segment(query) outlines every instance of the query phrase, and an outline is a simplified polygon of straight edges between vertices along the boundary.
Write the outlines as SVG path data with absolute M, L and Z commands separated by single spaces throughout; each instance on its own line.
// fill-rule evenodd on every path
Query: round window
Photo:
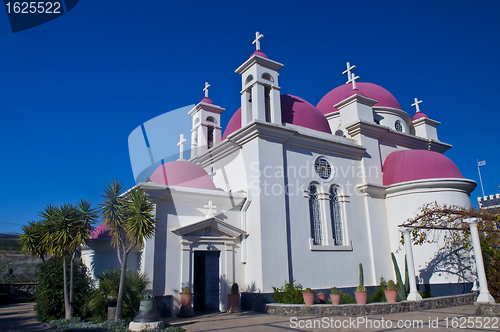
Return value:
M 398 119 L 395 123 L 395 127 L 396 131 L 401 132 L 403 132 L 403 127 L 400 121 Z
M 329 162 L 324 158 L 317 158 L 315 162 L 315 170 L 318 175 L 324 180 L 326 180 L 330 178 L 332 173 L 332 168 Z

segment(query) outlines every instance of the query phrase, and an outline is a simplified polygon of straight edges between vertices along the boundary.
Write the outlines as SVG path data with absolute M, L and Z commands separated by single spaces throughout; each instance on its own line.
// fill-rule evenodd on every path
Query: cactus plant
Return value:
M 402 278 L 400 272 L 394 253 L 391 252 L 391 255 L 395 271 L 397 283 L 398 298 L 396 299 L 399 301 L 407 300 L 406 299 L 407 296 L 405 284 L 403 284 Z M 405 262 L 406 260 L 406 255 L 405 257 Z M 409 280 L 408 283 L 409 285 Z
M 182 294 L 191 294 L 190 290 L 188 286 L 187 286 L 183 288 Z
M 361 292 L 366 292 L 366 288 L 364 286 L 364 280 L 363 267 L 361 263 L 359 263 L 359 284 L 356 289 L 356 291 Z
M 231 294 L 239 294 L 239 287 L 237 283 L 233 283 L 231 289 Z
M 337 287 L 331 287 L 331 294 L 342 294 L 342 292 L 340 289 L 339 291 Z
M 387 283 L 387 290 L 396 290 L 395 284 L 393 280 L 389 280 Z
M 312 293 L 314 291 L 310 288 L 306 288 L 303 292 L 310 293 Z

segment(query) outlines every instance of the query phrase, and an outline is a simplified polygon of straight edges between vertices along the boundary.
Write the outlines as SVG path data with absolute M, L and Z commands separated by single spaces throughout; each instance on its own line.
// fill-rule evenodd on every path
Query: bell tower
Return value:
M 278 72 L 283 66 L 282 64 L 269 59 L 260 49 L 260 41 L 264 36 L 256 31 L 256 39 L 252 42 L 256 46 L 256 50 L 247 61 L 244 62 L 235 72 L 241 75 L 242 79 L 241 102 L 241 115 L 242 127 L 256 119 L 282 125 L 281 113 L 280 92 L 280 88 L 278 84 Z
M 221 141 L 221 136 L 220 115 L 225 109 L 218 106 L 208 97 L 208 90 L 210 86 L 207 81 L 203 90 L 205 92 L 205 96 L 193 109 L 188 112 L 188 115 L 192 116 L 192 128 L 191 132 L 192 152 L 191 158 L 195 157 L 203 153 L 217 144 Z

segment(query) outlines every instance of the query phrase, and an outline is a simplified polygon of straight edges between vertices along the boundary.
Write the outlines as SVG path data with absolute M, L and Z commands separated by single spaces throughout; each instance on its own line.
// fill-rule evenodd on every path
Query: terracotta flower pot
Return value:
M 228 302 L 229 308 L 238 307 L 239 303 L 240 294 L 228 294 Z
M 339 305 L 341 300 L 341 294 L 330 294 L 330 298 L 333 305 Z
M 368 291 L 354 291 L 355 296 L 357 304 L 366 304 L 367 300 Z
M 318 294 L 317 296 L 320 303 L 321 304 L 325 304 L 326 302 L 326 294 Z
M 397 290 L 384 290 L 385 296 L 388 303 L 396 303 L 397 299 Z
M 190 307 L 192 302 L 193 293 L 187 294 L 182 293 L 180 294 L 181 304 L 182 306 L 186 306 Z
M 314 303 L 315 296 L 315 292 L 302 292 L 305 305 L 313 305 Z

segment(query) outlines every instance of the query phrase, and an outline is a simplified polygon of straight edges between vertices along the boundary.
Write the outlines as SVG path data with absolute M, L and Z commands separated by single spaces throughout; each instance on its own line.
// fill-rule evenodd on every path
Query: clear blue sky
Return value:
M 438 128 L 439 139 L 455 146 L 445 154 L 457 164 L 464 177 L 479 181 L 476 159 L 485 159 L 487 164 L 482 170 L 486 194 L 497 194 L 500 182 L 498 144 L 500 69 L 498 60 L 500 48 L 500 1 L 256 1 L 112 1 L 82 0 L 73 10 L 49 23 L 13 34 L 5 11 L 0 10 L 0 109 L 1 115 L 0 156 L 0 232 L 20 231 L 22 225 L 37 218 L 37 213 L 48 204 L 73 203 L 83 197 L 98 205 L 104 185 L 112 178 L 119 178 L 129 187 L 135 185 L 128 155 L 127 137 L 132 130 L 146 121 L 167 111 L 199 102 L 202 98 L 204 81 L 211 83 L 210 96 L 215 103 L 227 109 L 222 120 L 224 126 L 240 104 L 241 78 L 233 72 L 255 49 L 251 43 L 257 30 L 264 34 L 262 49 L 270 58 L 286 65 L 279 73 L 282 92 L 300 96 L 315 105 L 330 90 L 346 82 L 342 74 L 347 60 L 357 66 L 355 73 L 361 77 L 359 81 L 375 83 L 386 88 L 397 98 L 404 110 L 413 115 L 412 98 L 422 98 L 421 111 L 442 123 Z M 479 185 L 472 195 L 472 204 L 480 194 Z

